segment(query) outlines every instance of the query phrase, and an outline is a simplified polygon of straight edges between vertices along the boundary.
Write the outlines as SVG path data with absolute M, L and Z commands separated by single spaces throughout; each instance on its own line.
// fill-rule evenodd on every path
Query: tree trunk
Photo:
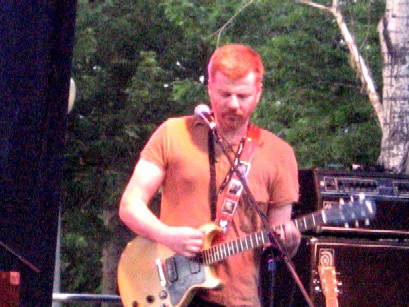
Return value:
M 409 173 L 409 161 L 408 157 L 409 149 L 409 14 L 409 0 L 387 0 L 385 15 L 380 22 L 378 28 L 380 36 L 383 61 L 383 97 L 384 123 L 379 164 L 383 165 L 387 170 L 399 173 Z
M 118 210 L 115 206 L 114 208 L 105 208 L 103 211 L 103 217 L 105 225 L 111 234 L 110 238 L 103 244 L 102 259 L 103 270 L 102 287 L 102 294 L 118 294 L 117 283 L 117 267 L 120 256 L 124 248 L 126 242 L 130 241 L 135 235 L 121 223 L 118 216 Z M 100 306 L 107 307 L 113 304 L 105 303 Z

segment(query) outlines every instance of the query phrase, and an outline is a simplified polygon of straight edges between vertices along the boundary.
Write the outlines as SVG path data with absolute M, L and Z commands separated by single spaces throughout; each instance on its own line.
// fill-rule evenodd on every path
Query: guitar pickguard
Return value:
M 165 260 L 165 266 L 168 277 L 169 284 L 166 288 L 168 289 L 171 303 L 175 306 L 179 304 L 182 298 L 191 287 L 193 286 L 202 284 L 206 278 L 204 268 L 202 264 L 195 260 L 191 260 L 185 257 L 179 255 L 175 255 Z

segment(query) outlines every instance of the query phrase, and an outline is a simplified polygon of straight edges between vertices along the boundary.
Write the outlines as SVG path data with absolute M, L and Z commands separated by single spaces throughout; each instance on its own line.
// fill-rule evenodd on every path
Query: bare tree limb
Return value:
M 374 109 L 381 128 L 382 129 L 384 125 L 383 108 L 379 94 L 376 89 L 375 83 L 370 69 L 361 55 L 354 38 L 350 32 L 340 9 L 338 0 L 333 1 L 332 7 L 325 6 L 308 0 L 299 0 L 299 3 L 311 6 L 332 14 L 336 20 L 341 33 L 346 43 L 351 54 L 351 58 L 355 66 L 361 81 L 366 90 L 370 101 Z

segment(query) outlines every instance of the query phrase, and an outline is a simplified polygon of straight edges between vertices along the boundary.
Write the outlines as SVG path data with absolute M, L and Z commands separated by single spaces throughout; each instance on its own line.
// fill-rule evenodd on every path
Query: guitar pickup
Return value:
M 165 264 L 166 274 L 168 278 L 168 279 L 171 283 L 176 281 L 178 278 L 176 263 L 174 257 L 170 257 L 165 260 Z
M 194 259 L 189 261 L 189 266 L 190 272 L 195 274 L 199 272 L 200 272 L 200 263 L 197 262 L 196 259 Z

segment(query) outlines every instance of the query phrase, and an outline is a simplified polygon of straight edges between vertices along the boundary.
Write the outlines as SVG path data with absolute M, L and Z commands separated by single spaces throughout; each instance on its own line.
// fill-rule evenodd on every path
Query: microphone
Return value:
M 207 123 L 211 130 L 215 131 L 216 127 L 216 123 L 214 119 L 213 113 L 212 113 L 207 105 L 203 104 L 200 104 L 195 107 L 194 112 L 195 116 L 197 116 L 201 118 Z

